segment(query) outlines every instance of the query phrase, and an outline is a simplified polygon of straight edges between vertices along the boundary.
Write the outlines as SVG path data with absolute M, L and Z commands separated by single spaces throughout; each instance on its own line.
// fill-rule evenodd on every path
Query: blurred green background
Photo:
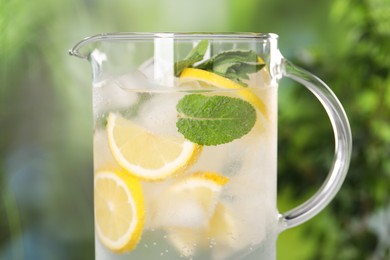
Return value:
M 92 172 L 92 112 L 89 63 L 69 57 L 66 51 L 84 37 L 103 32 L 126 31 L 239 31 L 272 32 L 280 35 L 279 44 L 284 56 L 319 76 L 329 84 L 345 107 L 351 123 L 354 145 L 351 167 L 344 185 L 334 201 L 318 216 L 301 226 L 282 233 L 278 243 L 278 259 L 390 259 L 390 0 L 298 0 L 294 1 L 272 0 L 148 0 L 75 0 L 61 1 L 39 0 L 0 0 L 0 246 L 0 259 L 93 259 Z M 325 114 L 319 104 L 308 91 L 288 80 L 282 80 L 279 95 L 279 209 L 284 211 L 296 206 L 312 195 L 325 179 L 333 154 L 332 130 Z

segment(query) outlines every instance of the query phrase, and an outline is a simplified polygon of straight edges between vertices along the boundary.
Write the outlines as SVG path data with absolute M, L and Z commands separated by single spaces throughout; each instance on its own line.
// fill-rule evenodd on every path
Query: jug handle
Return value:
M 282 58 L 281 67 L 281 72 L 283 76 L 291 79 L 303 85 L 315 95 L 326 111 L 330 119 L 334 134 L 335 140 L 335 152 L 330 171 L 324 183 L 316 193 L 308 200 L 299 206 L 280 215 L 280 231 L 302 224 L 316 215 L 326 207 L 335 196 L 339 190 L 345 178 L 350 163 L 352 148 L 352 136 L 350 126 L 345 112 L 340 102 L 330 88 L 320 79 L 311 73 L 296 66 L 286 59 Z

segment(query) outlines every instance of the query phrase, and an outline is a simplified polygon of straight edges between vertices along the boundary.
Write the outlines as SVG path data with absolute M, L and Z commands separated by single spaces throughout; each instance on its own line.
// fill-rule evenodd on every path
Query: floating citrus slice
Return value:
M 222 191 L 222 187 L 230 180 L 227 177 L 213 172 L 206 172 L 200 171 L 182 180 L 175 184 L 170 187 L 170 192 L 178 196 L 182 196 L 187 197 L 195 201 L 204 208 L 206 212 L 209 217 L 213 214 L 214 210 L 219 198 L 220 192 Z
M 205 82 L 214 86 L 224 89 L 237 90 L 238 94 L 245 100 L 249 102 L 260 111 L 262 115 L 268 119 L 267 108 L 263 101 L 254 93 L 248 88 L 244 87 L 233 81 L 229 79 L 214 73 L 205 70 L 193 68 L 185 68 L 182 72 L 180 76 L 181 79 L 192 79 Z
M 221 203 L 219 203 L 216 207 L 214 214 L 211 219 L 207 231 L 207 235 L 210 239 L 215 240 L 215 243 L 227 245 L 232 246 L 237 238 L 237 232 L 234 219 L 231 213 L 226 206 Z
M 192 256 L 198 247 L 206 248 L 215 247 L 215 250 L 223 249 L 225 252 L 227 248 L 233 248 L 238 238 L 237 235 L 237 229 L 233 218 L 229 210 L 222 203 L 218 203 L 212 216 L 207 226 L 203 229 L 183 228 L 173 228 L 169 229 L 169 238 L 171 242 L 181 254 L 187 257 Z
M 203 230 L 198 230 L 186 228 L 172 228 L 168 229 L 168 237 L 173 246 L 175 247 L 180 254 L 186 257 L 188 257 L 193 256 L 199 244 L 199 242 L 201 238 L 204 234 Z
M 166 219 L 162 221 L 165 225 L 168 232 L 168 236 L 171 242 L 181 254 L 187 257 L 193 255 L 197 247 L 203 247 L 210 242 L 206 239 L 214 238 L 218 240 L 229 231 L 231 224 L 231 218 L 225 216 L 226 212 L 223 206 L 219 206 L 219 199 L 224 185 L 228 183 L 229 179 L 222 175 L 212 172 L 198 172 L 173 184 L 167 191 L 169 195 L 168 198 L 174 207 L 169 207 L 167 212 L 167 203 L 161 204 L 160 217 Z M 186 213 L 191 211 L 191 215 Z
M 155 212 L 152 219 L 148 222 L 148 226 L 156 228 L 203 228 L 207 226 L 218 202 L 223 186 L 228 182 L 228 178 L 217 173 L 211 172 L 198 172 L 175 181 L 166 188 L 152 204 L 151 212 Z
M 206 187 L 214 191 L 220 191 L 221 187 L 225 185 L 229 180 L 229 178 L 220 174 L 214 172 L 204 171 L 199 171 L 178 182 L 171 187 L 174 191 L 178 192 L 187 190 L 191 190 L 195 188 L 204 187 Z
M 190 165 L 195 162 L 203 146 L 201 146 L 179 137 L 163 136 L 157 135 L 114 113 L 110 113 L 108 117 L 107 130 L 108 140 L 111 151 L 118 164 L 132 174 L 144 180 L 152 181 L 157 180 L 161 180 L 179 173 Z
M 141 236 L 144 224 L 145 215 L 144 212 L 144 202 L 141 185 L 138 179 L 119 170 L 103 170 L 96 173 L 94 182 L 95 214 L 95 218 L 96 228 L 98 236 L 104 245 L 114 252 L 124 252 L 131 251 L 137 244 Z

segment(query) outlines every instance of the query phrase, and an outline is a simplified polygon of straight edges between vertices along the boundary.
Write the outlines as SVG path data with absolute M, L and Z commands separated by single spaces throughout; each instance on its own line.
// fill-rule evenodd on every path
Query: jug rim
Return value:
M 83 46 L 93 42 L 103 41 L 132 40 L 145 40 L 169 38 L 185 40 L 185 39 L 189 40 L 216 39 L 229 39 L 233 40 L 235 39 L 239 40 L 248 39 L 267 40 L 278 39 L 278 35 L 274 33 L 246 32 L 114 32 L 110 33 L 102 33 L 87 37 L 75 44 L 73 48 L 69 50 L 69 55 L 76 56 L 82 58 L 87 58 L 77 51 Z

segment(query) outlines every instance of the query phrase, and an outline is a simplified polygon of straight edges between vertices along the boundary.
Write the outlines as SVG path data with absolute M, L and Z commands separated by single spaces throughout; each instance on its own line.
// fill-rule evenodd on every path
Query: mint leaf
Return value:
M 232 80 L 243 86 L 248 86 L 243 80 L 249 80 L 249 74 L 257 72 L 265 66 L 265 64 L 259 62 L 257 53 L 251 50 L 231 50 L 222 52 L 203 62 L 195 66 L 193 64 L 202 60 L 208 48 L 209 44 L 207 40 L 201 40 L 195 48 L 191 50 L 184 60 L 176 62 L 174 66 L 175 76 L 179 77 L 184 68 L 192 67 L 209 71 Z
M 183 97 L 178 103 L 176 107 L 178 114 L 178 119 L 176 123 L 179 132 L 187 139 L 195 143 L 202 145 L 217 145 L 227 143 L 242 137 L 250 131 L 254 125 L 256 120 L 256 111 L 250 103 L 241 99 L 225 96 L 207 96 L 199 94 L 190 94 Z
M 190 67 L 197 62 L 202 60 L 208 48 L 208 41 L 206 40 L 201 40 L 194 49 L 192 49 L 190 53 L 184 58 L 186 59 L 176 62 L 174 65 L 175 76 L 179 76 L 184 68 Z
M 255 73 L 259 70 L 264 67 L 264 64 L 254 63 L 245 62 L 241 62 L 230 66 L 226 73 L 222 76 L 224 76 L 244 86 L 248 85 L 242 81 L 243 79 L 248 80 L 249 80 L 249 74 Z
M 228 51 L 222 52 L 196 66 L 196 68 L 206 70 L 217 74 L 230 79 L 240 84 L 240 85 L 247 86 L 243 81 L 245 79 L 249 79 L 248 74 L 254 73 L 258 71 L 264 67 L 264 64 L 258 62 L 258 58 L 257 53 L 251 50 L 232 50 Z

